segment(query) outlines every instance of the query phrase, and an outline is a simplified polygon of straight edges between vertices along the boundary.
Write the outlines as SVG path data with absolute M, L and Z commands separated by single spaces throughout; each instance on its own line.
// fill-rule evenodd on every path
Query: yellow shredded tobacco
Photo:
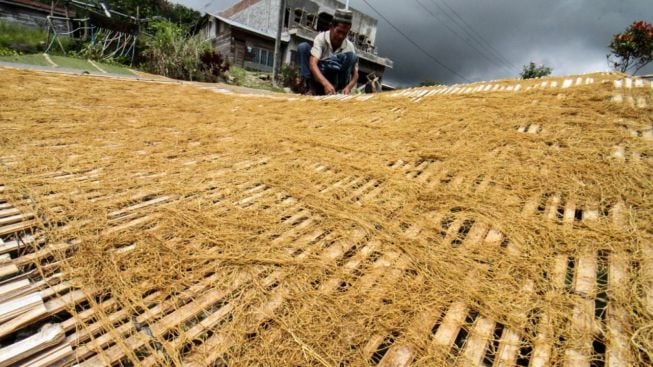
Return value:
M 653 361 L 653 88 L 615 88 L 625 74 L 591 74 L 593 83 L 560 88 L 566 78 L 481 83 L 459 86 L 457 93 L 418 93 L 447 90 L 441 87 L 378 94 L 370 98 L 326 99 L 225 94 L 191 84 L 118 80 L 0 68 L 0 182 L 15 205 L 32 214 L 51 251 L 39 263 L 44 276 L 57 272 L 87 294 L 87 300 L 68 310 L 75 318 L 73 364 L 280 366 L 455 365 L 587 365 L 593 361 L 621 361 L 627 365 L 644 365 Z M 556 80 L 558 87 L 536 87 Z M 502 89 L 475 88 L 494 84 Z

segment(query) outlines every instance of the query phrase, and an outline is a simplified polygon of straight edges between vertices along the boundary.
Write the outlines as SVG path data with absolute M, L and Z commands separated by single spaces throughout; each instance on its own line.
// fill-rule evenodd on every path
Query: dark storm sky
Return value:
M 613 34 L 620 32 L 635 20 L 653 21 L 653 0 L 407 0 L 401 1 L 379 0 L 350 0 L 350 6 L 378 19 L 377 44 L 380 55 L 392 59 L 396 67 L 386 73 L 385 81 L 398 86 L 410 86 L 426 79 L 448 84 L 460 82 L 516 77 L 524 65 L 531 61 L 552 66 L 554 75 L 562 75 L 609 70 L 606 59 L 607 47 Z M 200 8 L 211 2 L 211 8 L 223 9 L 237 2 L 233 0 L 173 0 Z M 653 73 L 653 66 L 649 65 L 641 73 Z M 401 31 L 396 31 L 383 17 Z M 407 40 L 400 32 L 411 40 Z

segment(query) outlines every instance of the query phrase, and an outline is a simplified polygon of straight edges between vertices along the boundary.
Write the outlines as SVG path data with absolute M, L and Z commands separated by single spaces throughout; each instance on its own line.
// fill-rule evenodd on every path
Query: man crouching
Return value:
M 356 85 L 358 78 L 358 60 L 353 43 L 347 39 L 352 23 L 352 13 L 349 11 L 337 9 L 328 31 L 319 33 L 314 40 L 313 46 L 306 42 L 301 43 L 298 47 L 298 52 L 301 74 L 308 89 L 308 94 L 319 95 L 329 95 L 337 93 L 349 94 Z

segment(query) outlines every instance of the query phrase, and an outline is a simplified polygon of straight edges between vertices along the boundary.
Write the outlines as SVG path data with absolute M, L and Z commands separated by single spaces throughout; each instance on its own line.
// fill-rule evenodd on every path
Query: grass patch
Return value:
M 26 53 L 34 53 L 41 52 L 45 45 L 47 34 L 44 30 L 0 21 L 0 48 L 10 49 Z
M 231 66 L 229 70 L 229 74 L 233 79 L 232 84 L 249 88 L 267 90 L 275 92 L 285 92 L 282 88 L 275 87 L 272 83 L 269 73 L 253 71 L 249 71 L 239 67 Z M 268 76 L 267 81 L 260 78 L 261 76 Z
M 90 71 L 98 71 L 98 69 L 96 68 L 87 61 L 86 60 L 68 57 L 50 55 L 51 60 L 60 67 L 69 68 L 80 69 Z
M 78 69 L 96 72 L 100 71 L 86 60 L 77 58 L 53 55 L 50 55 L 51 60 L 60 67 Z M 3 62 L 16 63 L 43 66 L 51 66 L 51 65 L 42 54 L 32 54 L 28 55 L 22 55 L 0 56 L 0 61 Z M 104 71 L 108 73 L 126 75 L 135 75 L 127 68 L 119 65 L 96 62 Z
M 110 64 L 95 62 L 97 64 L 108 73 L 127 75 L 133 75 L 135 74 L 125 67 L 118 65 L 114 64 Z
M 50 66 L 50 65 L 42 54 L 33 54 L 29 55 L 22 55 L 4 56 L 0 56 L 0 61 L 5 62 L 26 64 L 33 65 L 46 66 Z
M 237 85 L 244 86 L 245 81 L 247 73 L 248 72 L 244 69 L 239 67 L 233 66 L 231 66 L 228 71 L 230 75 L 234 78 L 233 83 Z

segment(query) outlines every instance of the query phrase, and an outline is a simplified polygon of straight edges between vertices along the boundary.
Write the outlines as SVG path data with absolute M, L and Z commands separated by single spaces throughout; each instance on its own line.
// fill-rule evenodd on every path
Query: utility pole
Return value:
M 272 79 L 273 85 L 277 86 L 277 80 L 281 63 L 281 35 L 284 22 L 285 8 L 285 0 L 280 0 L 279 11 L 278 24 L 276 37 L 275 42 L 275 46 L 273 62 Z
M 141 31 L 140 10 L 140 6 L 136 6 L 136 12 L 137 32 L 135 36 L 134 35 L 134 40 L 131 57 L 130 66 L 133 66 L 134 61 L 136 52 L 138 51 L 136 50 L 137 44 L 137 40 L 140 35 Z

